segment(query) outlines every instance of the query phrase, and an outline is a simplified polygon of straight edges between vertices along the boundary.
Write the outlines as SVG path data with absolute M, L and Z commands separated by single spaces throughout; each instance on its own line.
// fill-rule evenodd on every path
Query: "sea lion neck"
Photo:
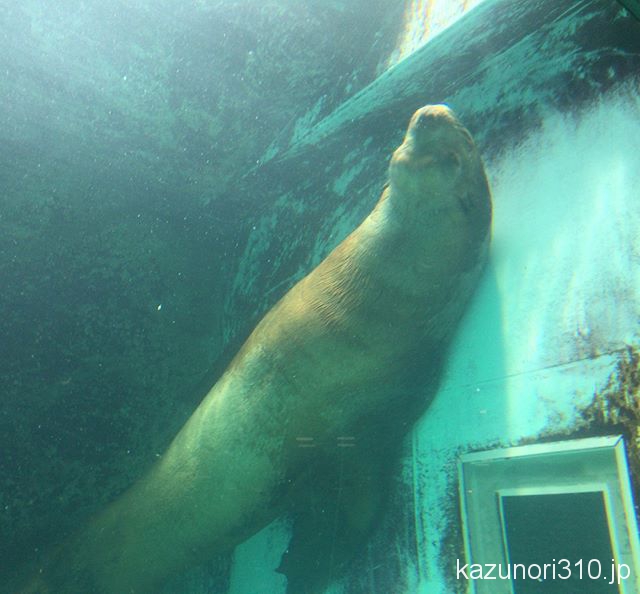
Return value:
M 387 219 L 392 228 L 401 228 L 405 231 L 417 225 L 432 225 L 434 217 L 444 217 L 451 218 L 457 215 L 458 205 L 451 198 L 452 193 L 450 189 L 436 184 L 415 184 L 411 182 L 398 184 L 391 182 L 383 194 L 376 208 L 380 208 Z

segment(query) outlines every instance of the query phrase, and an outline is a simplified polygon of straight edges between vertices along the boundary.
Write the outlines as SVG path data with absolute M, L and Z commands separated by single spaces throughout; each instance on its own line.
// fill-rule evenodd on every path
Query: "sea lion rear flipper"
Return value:
M 288 581 L 287 594 L 321 594 L 329 583 L 342 575 L 344 568 L 374 528 L 388 491 L 383 477 L 389 474 L 379 467 L 379 460 L 374 464 L 372 460 L 353 455 L 353 450 L 340 454 L 331 466 L 325 464 L 314 472 L 316 479 L 297 496 L 297 506 L 292 515 L 293 525 L 291 541 L 282 558 L 278 571 L 286 576 Z

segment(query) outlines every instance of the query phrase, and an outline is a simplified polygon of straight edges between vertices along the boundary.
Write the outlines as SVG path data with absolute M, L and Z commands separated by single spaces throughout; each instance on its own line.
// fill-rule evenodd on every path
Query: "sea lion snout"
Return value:
M 410 123 L 409 127 L 418 130 L 438 128 L 444 125 L 449 125 L 457 120 L 452 110 L 447 105 L 427 105 L 417 110 L 414 114 Z
M 407 132 L 407 137 L 405 141 L 409 140 L 417 150 L 433 150 L 438 148 L 443 149 L 443 153 L 456 153 L 471 148 L 472 142 L 469 134 L 451 109 L 445 105 L 427 105 L 417 110 L 411 119 Z

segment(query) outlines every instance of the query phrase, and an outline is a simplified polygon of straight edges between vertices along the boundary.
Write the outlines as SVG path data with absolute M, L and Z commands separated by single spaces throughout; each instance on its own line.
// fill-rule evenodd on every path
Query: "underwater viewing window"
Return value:
M 637 592 L 640 573 L 638 530 L 623 439 L 620 435 L 531 445 L 465 454 L 459 460 L 459 484 L 466 559 L 459 561 L 459 566 L 467 564 L 466 572 L 473 592 L 481 594 L 629 594 Z M 464 573 L 457 578 L 467 579 Z

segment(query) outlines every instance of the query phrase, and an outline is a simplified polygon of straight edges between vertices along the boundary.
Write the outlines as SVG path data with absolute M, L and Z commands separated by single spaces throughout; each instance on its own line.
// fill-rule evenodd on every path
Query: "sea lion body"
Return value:
M 239 544 L 287 510 L 310 478 L 314 460 L 325 460 L 331 466 L 341 440 L 351 440 L 349 454 L 355 463 L 374 462 L 372 444 L 400 438 L 426 404 L 415 404 L 418 378 L 429 375 L 430 362 L 440 360 L 480 276 L 486 258 L 491 220 L 490 196 L 481 160 L 470 136 L 446 106 L 427 106 L 414 113 L 404 140 L 391 159 L 389 184 L 370 216 L 307 276 L 295 285 L 262 319 L 226 370 L 149 474 L 100 514 L 59 550 L 30 591 L 57 594 L 115 594 L 156 592 L 169 575 Z M 375 508 L 375 504 L 347 518 L 365 534 Z

